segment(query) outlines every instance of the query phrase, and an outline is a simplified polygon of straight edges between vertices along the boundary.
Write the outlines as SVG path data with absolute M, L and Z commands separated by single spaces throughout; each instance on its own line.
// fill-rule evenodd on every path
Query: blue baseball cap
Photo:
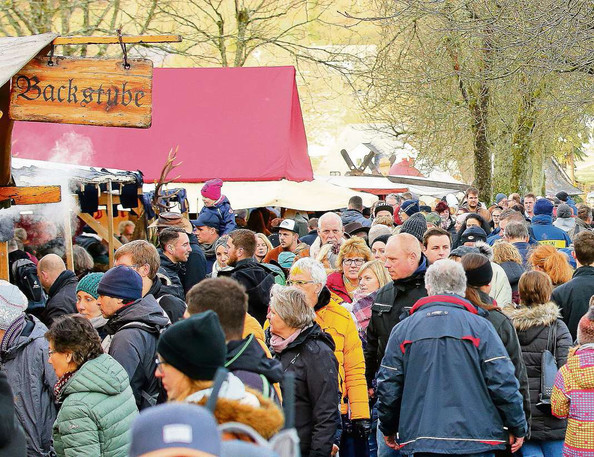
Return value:
M 198 227 L 206 226 L 216 228 L 218 229 L 220 225 L 220 222 L 217 216 L 213 212 L 209 211 L 205 211 L 200 214 L 198 218 L 194 224 L 197 228 Z

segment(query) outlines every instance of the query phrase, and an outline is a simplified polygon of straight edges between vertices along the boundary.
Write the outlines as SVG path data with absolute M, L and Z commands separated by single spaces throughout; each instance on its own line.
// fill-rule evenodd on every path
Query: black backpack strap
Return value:
M 283 379 L 283 408 L 285 417 L 285 421 L 283 429 L 289 429 L 294 428 L 295 424 L 295 376 L 293 372 L 286 372 Z

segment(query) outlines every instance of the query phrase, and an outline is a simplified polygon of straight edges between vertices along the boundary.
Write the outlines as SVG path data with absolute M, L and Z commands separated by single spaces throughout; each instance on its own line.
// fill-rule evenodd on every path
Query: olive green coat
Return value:
M 54 447 L 58 457 L 126 457 L 129 445 L 129 432 L 133 420 L 138 413 L 135 401 L 126 372 L 117 361 L 107 354 L 103 354 L 87 362 L 80 367 L 64 387 L 62 396 L 63 402 L 53 428 Z

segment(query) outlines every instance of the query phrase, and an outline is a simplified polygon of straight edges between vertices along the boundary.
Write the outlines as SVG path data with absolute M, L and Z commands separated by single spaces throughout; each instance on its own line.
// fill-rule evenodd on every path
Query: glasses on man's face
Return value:
M 354 259 L 343 259 L 343 264 L 349 266 L 361 266 L 365 261 L 365 259 L 356 258 Z
M 48 350 L 48 357 L 50 357 L 54 354 L 58 352 L 59 351 L 53 350 Z
M 299 280 L 287 280 L 286 283 L 287 286 L 298 286 L 296 287 L 302 286 L 306 284 L 311 284 L 314 282 L 310 280 L 309 281 Z
M 155 361 L 156 367 L 158 371 L 162 374 L 164 373 L 163 364 L 166 362 L 161 361 L 158 357 Z

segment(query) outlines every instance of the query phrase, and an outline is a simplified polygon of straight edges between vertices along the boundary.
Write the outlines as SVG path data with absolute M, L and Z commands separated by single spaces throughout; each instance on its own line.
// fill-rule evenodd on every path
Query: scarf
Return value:
M 58 380 L 54 386 L 54 395 L 57 402 L 60 403 L 62 402 L 62 397 L 61 399 L 63 389 L 65 385 L 71 378 L 74 375 L 75 371 L 73 371 L 65 374 Z
M 201 243 L 200 246 L 201 248 L 204 252 L 206 257 L 216 257 L 216 242 L 211 244 Z
M 25 314 L 23 313 L 9 325 L 0 343 L 0 353 L 4 353 L 8 351 L 13 345 L 16 340 L 21 334 L 24 328 L 25 324 Z
M 304 329 L 297 329 L 295 332 L 285 339 L 277 335 L 272 334 L 270 341 L 270 343 L 275 353 L 282 353 L 287 347 L 291 342 L 295 341 L 300 334 Z
M 377 291 L 375 291 L 370 294 L 361 298 L 354 302 L 352 311 L 355 317 L 358 331 L 360 337 L 365 344 L 366 342 L 366 330 L 369 324 L 371 318 L 372 312 L 372 306 L 375 300 L 376 294 L 377 296 Z

